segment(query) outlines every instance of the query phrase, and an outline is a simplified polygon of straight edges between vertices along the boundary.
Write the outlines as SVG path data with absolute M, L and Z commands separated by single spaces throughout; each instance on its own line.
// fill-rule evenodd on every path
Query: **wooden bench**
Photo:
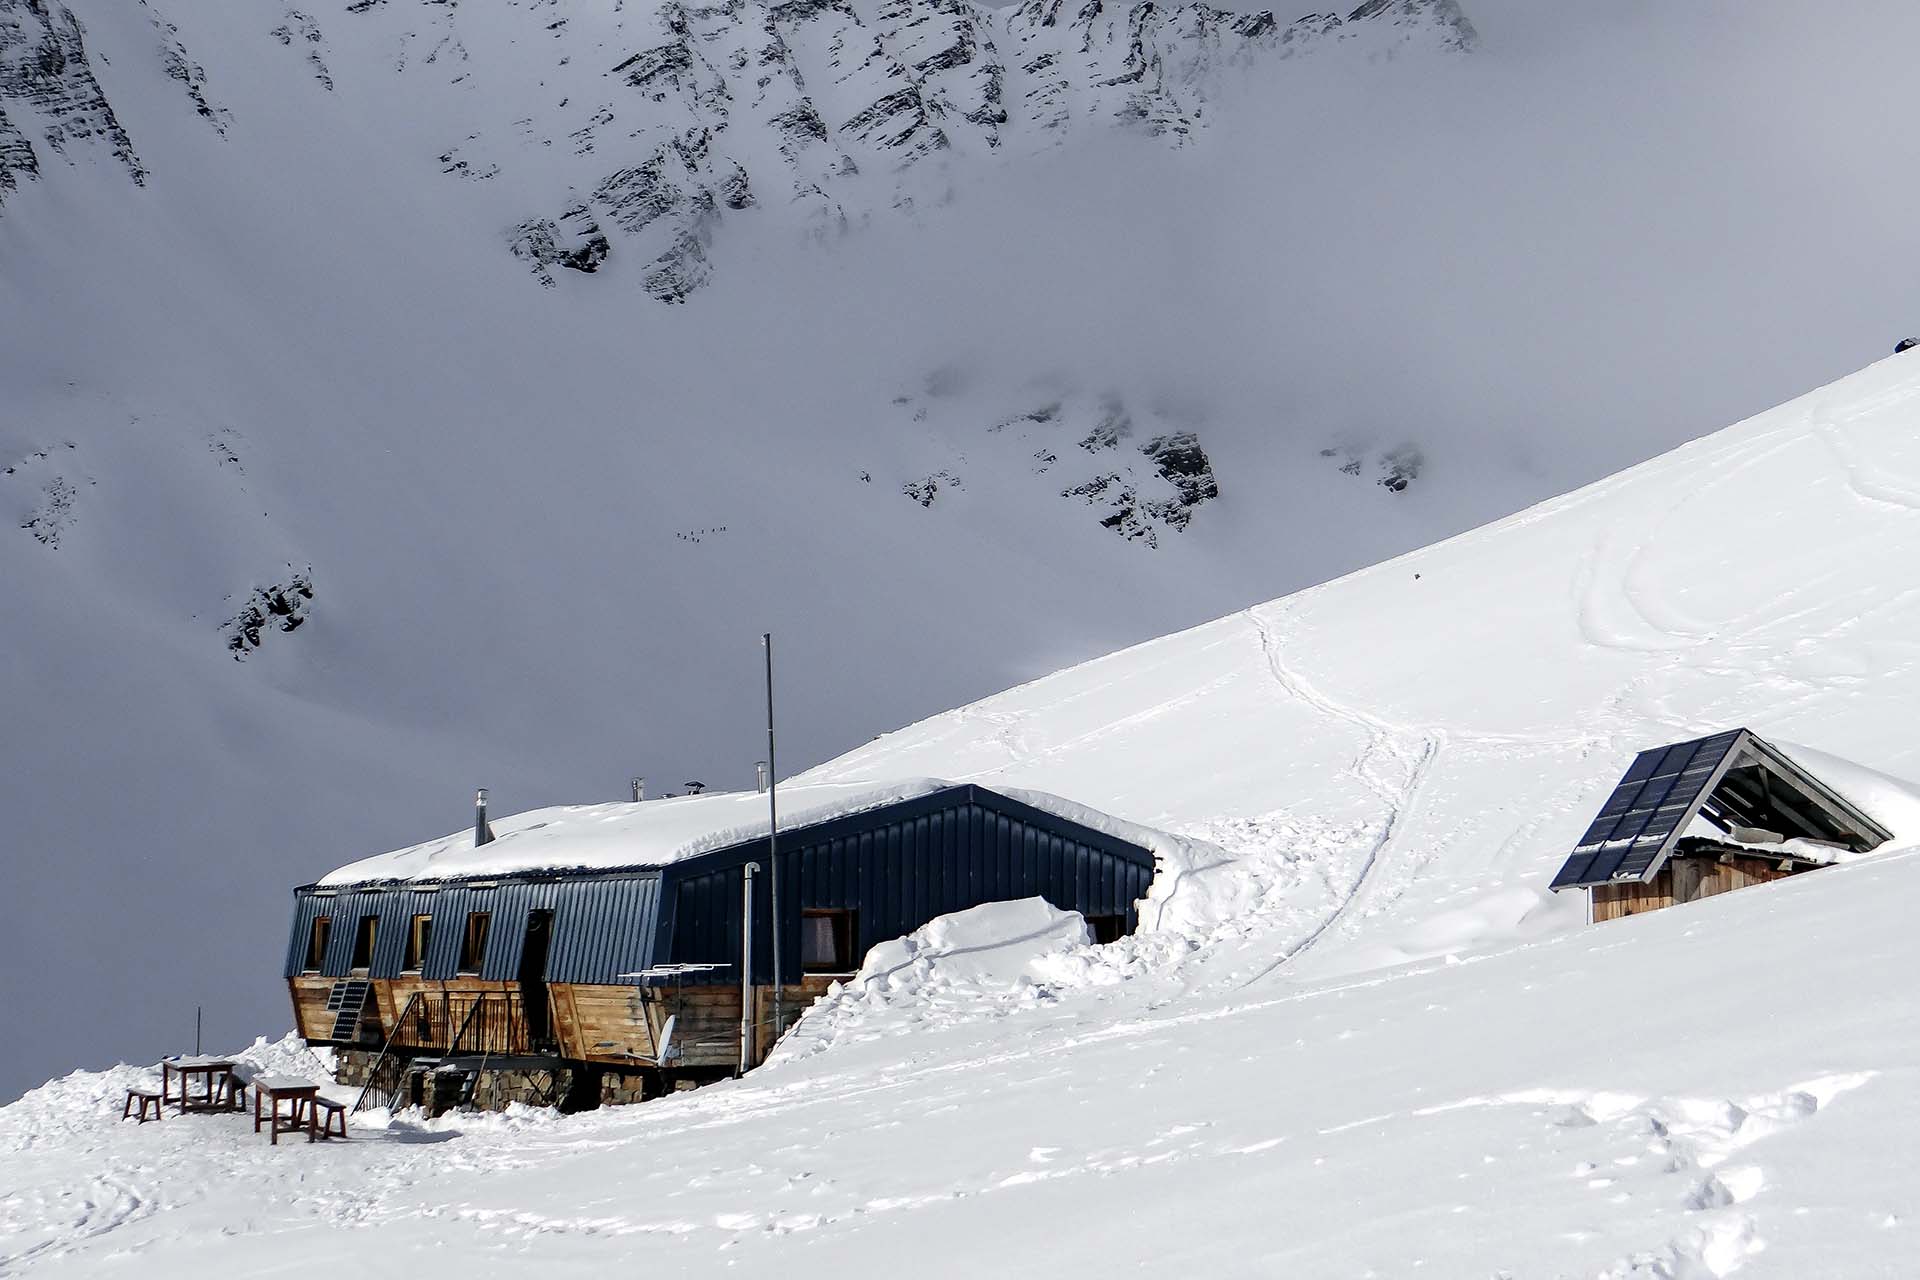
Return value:
M 242 1112 L 246 1111 L 246 1089 L 254 1083 L 260 1072 L 254 1067 L 244 1062 L 236 1062 L 228 1078 L 228 1098 L 234 1110 Z
M 311 1142 L 316 1120 L 319 1085 L 303 1078 L 263 1075 L 254 1077 L 251 1082 L 254 1092 L 254 1131 L 259 1133 L 263 1120 L 268 1124 L 271 1142 L 276 1145 L 281 1134 L 307 1130 Z M 283 1116 L 280 1105 L 284 1102 L 290 1104 L 290 1111 Z M 268 1104 L 268 1111 L 263 1113 L 262 1104 Z
M 145 1124 L 149 1118 L 156 1121 L 162 1119 L 162 1092 L 139 1088 L 129 1088 L 123 1110 L 122 1120 L 135 1116 L 136 1104 L 138 1123 Z
M 330 1139 L 334 1137 L 347 1138 L 347 1104 L 316 1096 L 309 1104 L 309 1117 L 318 1116 L 318 1125 L 310 1122 L 308 1130 L 309 1141 Z

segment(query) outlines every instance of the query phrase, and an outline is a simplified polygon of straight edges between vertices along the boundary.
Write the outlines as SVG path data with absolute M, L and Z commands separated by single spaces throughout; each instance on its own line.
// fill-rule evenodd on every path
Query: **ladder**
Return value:
M 351 1041 L 357 1037 L 360 1023 L 371 989 L 370 981 L 363 979 L 347 979 L 335 983 L 330 992 L 325 1007 L 326 1011 L 337 1015 L 329 1039 L 336 1042 Z

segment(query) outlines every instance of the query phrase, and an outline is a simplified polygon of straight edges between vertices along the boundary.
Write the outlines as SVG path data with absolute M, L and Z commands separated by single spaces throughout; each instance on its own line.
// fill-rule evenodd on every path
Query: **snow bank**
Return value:
M 1892 839 L 1868 855 L 1858 855 L 1843 851 L 1827 851 L 1837 862 L 1920 845 L 1920 785 L 1877 771 L 1840 756 L 1792 743 L 1774 742 L 1775 746 L 1809 773 L 1818 778 L 1892 833 Z
M 75 1071 L 30 1091 L 0 1112 L 0 1152 L 29 1150 L 46 1144 L 86 1143 L 85 1134 L 118 1126 L 127 1090 L 137 1088 L 158 1090 L 163 1080 L 159 1062 L 148 1065 L 120 1064 L 101 1071 Z M 323 1094 L 351 1103 L 357 1091 L 334 1086 L 332 1050 L 312 1048 L 291 1032 L 276 1041 L 261 1036 L 250 1046 L 228 1056 L 260 1073 L 305 1077 L 323 1085 Z
M 1062 911 L 1039 897 L 986 904 L 936 918 L 907 936 L 878 944 L 869 951 L 858 974 L 846 983 L 836 983 L 807 1013 L 770 1056 L 769 1063 L 806 1057 L 842 1042 L 867 1039 L 1037 1006 L 1053 998 L 1053 986 L 1083 976 L 1087 967 L 1074 961 L 1092 947 L 1084 919 L 1078 912 Z

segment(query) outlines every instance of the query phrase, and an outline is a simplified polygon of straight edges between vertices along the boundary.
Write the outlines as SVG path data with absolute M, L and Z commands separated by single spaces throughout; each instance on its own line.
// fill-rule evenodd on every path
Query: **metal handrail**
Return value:
M 423 993 L 415 992 L 410 997 L 387 1036 L 380 1053 L 369 1072 L 367 1081 L 357 1098 L 353 1108 L 356 1113 L 366 1108 L 368 1096 L 379 1080 L 379 1072 L 391 1055 L 395 1039 L 415 1005 L 420 1000 Z M 397 1086 L 390 1093 L 397 1092 Z M 393 1099 L 389 1095 L 388 1104 Z

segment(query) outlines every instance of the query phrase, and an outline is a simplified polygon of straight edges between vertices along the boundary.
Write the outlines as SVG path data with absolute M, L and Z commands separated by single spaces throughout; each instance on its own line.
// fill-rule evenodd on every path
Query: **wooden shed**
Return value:
M 751 997 L 746 1062 L 759 1062 L 778 1034 L 773 1011 L 773 908 L 764 794 L 714 793 L 630 803 L 540 810 L 352 864 L 297 890 L 285 969 L 300 1034 L 338 1049 L 343 1083 L 367 1085 L 366 1102 L 499 1105 L 516 1100 L 580 1107 L 632 1099 L 729 1075 L 742 1063 L 743 988 Z M 1155 868 L 1139 830 L 1046 796 L 916 779 L 887 785 L 782 787 L 778 843 L 783 1024 L 788 1024 L 833 981 L 852 974 L 871 945 L 908 933 L 940 915 L 991 902 L 1037 896 L 1084 915 L 1097 941 L 1131 932 Z M 748 884 L 751 888 L 751 973 L 741 980 Z
M 1751 731 L 1743 728 L 1640 752 L 1554 880 L 1552 890 L 1587 889 L 1594 922 L 1641 913 L 1812 870 L 1873 849 L 1892 837 L 1888 831 L 1841 794 Z

